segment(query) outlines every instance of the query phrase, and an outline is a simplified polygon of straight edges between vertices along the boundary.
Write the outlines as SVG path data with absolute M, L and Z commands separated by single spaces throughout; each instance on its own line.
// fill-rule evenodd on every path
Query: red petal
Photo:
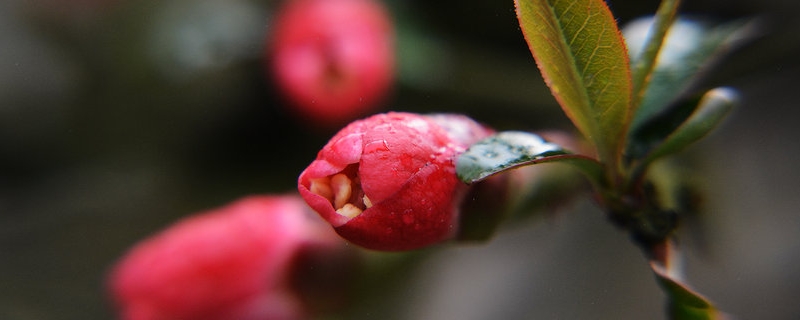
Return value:
M 369 249 L 394 251 L 416 249 L 451 238 L 457 228 L 458 214 L 456 206 L 460 201 L 467 187 L 457 179 L 452 164 L 433 163 L 422 168 L 393 196 L 375 205 L 335 230 L 349 241 Z

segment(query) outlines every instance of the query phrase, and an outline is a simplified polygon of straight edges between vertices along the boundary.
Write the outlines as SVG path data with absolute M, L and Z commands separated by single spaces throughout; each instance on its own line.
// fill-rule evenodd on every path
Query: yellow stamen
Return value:
M 370 199 L 365 195 L 364 195 L 362 199 L 364 204 L 366 208 L 370 208 L 373 205 Z
M 331 186 L 333 190 L 334 196 L 333 202 L 335 209 L 340 209 L 348 203 L 352 194 L 352 190 L 351 181 L 345 174 L 340 173 L 335 175 L 331 179 Z
M 329 200 L 329 201 L 333 199 L 333 191 L 330 185 L 330 177 L 322 177 L 324 178 L 312 179 L 311 178 L 310 191 L 313 193 L 324 197 Z
M 337 213 L 347 217 L 349 218 L 353 218 L 357 216 L 362 213 L 362 210 L 355 206 L 355 205 L 348 203 L 347 203 L 341 208 L 336 210 Z

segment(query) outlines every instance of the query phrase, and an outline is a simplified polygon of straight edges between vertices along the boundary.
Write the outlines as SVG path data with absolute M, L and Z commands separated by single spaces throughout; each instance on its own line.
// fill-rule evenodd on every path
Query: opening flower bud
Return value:
M 456 178 L 454 162 L 456 157 L 472 143 L 488 135 L 492 132 L 463 115 L 433 115 L 429 116 L 407 113 L 388 113 L 377 115 L 352 123 L 337 133 L 319 153 L 316 160 L 300 174 L 297 187 L 308 204 L 332 225 L 342 237 L 363 247 L 379 250 L 407 250 L 419 248 L 451 238 L 458 227 L 458 209 L 468 188 Z

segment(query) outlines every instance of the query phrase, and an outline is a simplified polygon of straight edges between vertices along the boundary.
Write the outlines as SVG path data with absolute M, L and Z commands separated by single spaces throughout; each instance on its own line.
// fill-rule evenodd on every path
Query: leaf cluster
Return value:
M 496 174 L 524 166 L 542 163 L 567 163 L 582 172 L 593 185 L 600 203 L 612 221 L 629 232 L 653 262 L 654 272 L 670 298 L 671 313 L 675 319 L 707 319 L 717 312 L 702 296 L 695 294 L 663 268 L 669 264 L 669 256 L 657 252 L 668 243 L 677 224 L 678 212 L 660 199 L 664 188 L 657 178 L 648 177 L 648 169 L 655 161 L 683 150 L 710 132 L 722 121 L 738 100 L 735 90 L 723 87 L 702 91 L 696 89 L 699 76 L 738 39 L 747 26 L 740 22 L 717 27 L 708 27 L 698 22 L 677 17 L 678 0 L 663 0 L 654 17 L 632 25 L 622 33 L 604 0 L 515 0 L 516 10 L 522 32 L 542 75 L 552 94 L 591 148 L 588 152 L 574 152 L 529 132 L 502 132 L 477 143 L 460 156 L 457 162 L 457 174 L 465 183 L 476 183 Z

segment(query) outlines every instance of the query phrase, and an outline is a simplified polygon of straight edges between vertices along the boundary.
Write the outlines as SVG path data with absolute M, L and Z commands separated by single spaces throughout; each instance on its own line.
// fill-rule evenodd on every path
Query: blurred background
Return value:
M 269 32 L 280 0 L 7 0 L 0 2 L 0 319 L 110 319 L 114 316 L 103 291 L 105 272 L 131 245 L 181 217 L 218 206 L 248 194 L 294 192 L 297 176 L 336 129 L 322 129 L 290 114 L 268 71 Z M 743 319 L 795 319 L 800 313 L 796 298 L 800 292 L 800 182 L 800 172 L 794 162 L 799 157 L 800 81 L 800 3 L 793 0 L 686 0 L 681 11 L 721 21 L 750 17 L 761 19 L 761 35 L 727 56 L 703 84 L 709 86 L 725 85 L 737 88 L 745 100 L 716 132 L 686 152 L 685 160 L 701 173 L 705 192 L 705 215 L 684 225 L 679 237 L 687 256 L 686 271 L 689 282 L 726 311 Z M 479 245 L 447 245 L 434 255 L 426 255 L 404 280 L 386 288 L 388 300 L 354 317 L 376 319 L 661 319 L 663 298 L 639 250 L 586 199 L 557 215 L 531 220 Z M 519 30 L 511 1 L 437 1 L 385 0 L 396 26 L 397 75 L 392 92 L 377 111 L 460 112 L 500 129 L 572 129 L 544 84 Z M 609 4 L 621 24 L 655 11 L 659 1 L 614 1 Z

